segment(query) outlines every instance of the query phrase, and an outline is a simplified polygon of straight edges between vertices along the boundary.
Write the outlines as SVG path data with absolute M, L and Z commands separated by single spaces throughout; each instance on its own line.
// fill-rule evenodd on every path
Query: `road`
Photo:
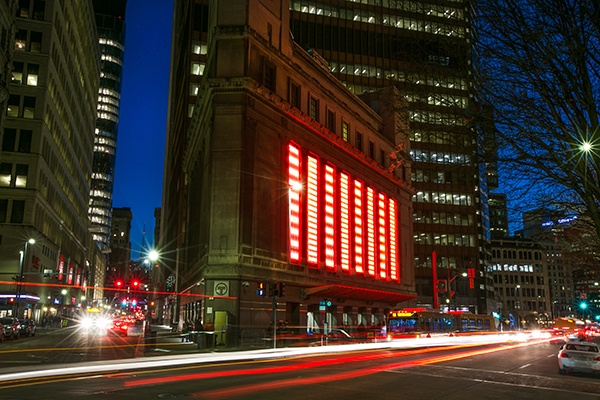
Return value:
M 70 371 L 64 376 L 46 378 L 37 373 L 26 379 L 0 382 L 0 399 L 40 400 L 99 399 L 161 399 L 184 398 L 217 399 L 286 399 L 295 400 L 370 399 L 395 399 L 428 400 L 433 399 L 462 400 L 471 398 L 484 399 L 543 399 L 600 399 L 600 378 L 583 375 L 558 375 L 556 356 L 559 346 L 542 342 L 510 343 L 487 345 L 432 346 L 430 342 L 422 341 L 420 347 L 392 348 L 385 343 L 355 349 L 351 346 L 331 346 L 339 353 L 303 354 L 301 349 L 256 352 L 220 353 L 220 360 L 212 359 L 215 353 L 188 351 L 187 355 L 170 353 L 165 357 L 146 356 L 132 359 L 128 368 L 107 362 L 69 364 L 75 366 L 103 365 L 104 371 L 83 372 Z M 145 362 L 151 360 L 165 360 L 164 364 L 135 370 L 136 362 Z M 0 371 L 0 378 L 10 371 L 3 367 Z
M 157 346 L 152 345 L 150 340 L 135 336 L 130 337 L 122 335 L 95 335 L 83 334 L 75 327 L 67 327 L 65 328 L 38 328 L 37 334 L 33 337 L 23 337 L 17 340 L 6 340 L 0 344 L 0 375 L 2 370 L 39 365 L 86 362 L 125 359 L 144 357 L 155 355 L 184 353 L 197 350 L 197 344 L 189 342 L 182 342 L 180 334 L 171 334 L 167 327 L 154 327 L 153 330 L 158 331 Z

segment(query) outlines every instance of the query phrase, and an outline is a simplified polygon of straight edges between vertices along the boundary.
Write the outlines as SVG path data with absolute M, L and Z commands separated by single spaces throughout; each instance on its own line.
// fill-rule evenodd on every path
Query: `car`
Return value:
M 564 375 L 568 372 L 575 372 L 596 373 L 600 372 L 600 350 L 597 344 L 592 342 L 578 341 L 567 341 L 561 348 L 558 354 L 558 361 L 559 373 Z
M 19 322 L 16 318 L 9 317 L 0 318 L 0 324 L 2 324 L 4 328 L 4 336 L 13 339 L 19 339 L 20 335 L 20 331 Z
M 0 342 L 3 342 L 5 337 L 4 334 L 4 328 L 2 324 L 0 324 Z
M 19 319 L 20 329 L 20 336 L 24 336 L 26 337 L 31 336 L 35 336 L 36 330 L 36 326 L 34 321 L 30 319 Z
M 545 329 L 540 331 L 536 333 L 536 331 L 532 331 L 532 338 L 547 339 L 549 344 L 563 344 L 567 341 L 567 337 L 565 335 L 564 331 L 557 329 L 549 328 L 551 329 Z
M 127 329 L 126 334 L 128 336 L 144 336 L 144 321 L 138 319 L 133 322 L 127 325 Z
M 135 320 L 131 318 L 120 318 L 113 320 L 110 327 L 110 332 L 117 335 L 123 335 L 127 336 L 129 328 L 130 325 L 134 324 Z
M 77 328 L 77 332 L 83 334 L 87 335 L 102 336 L 106 336 L 111 325 L 111 320 L 107 317 L 101 314 L 95 313 L 90 313 L 82 316 L 78 319 Z

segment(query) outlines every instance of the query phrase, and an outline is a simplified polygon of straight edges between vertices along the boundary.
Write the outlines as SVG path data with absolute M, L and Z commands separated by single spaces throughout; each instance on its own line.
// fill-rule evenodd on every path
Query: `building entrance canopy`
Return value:
M 414 299 L 418 296 L 402 293 L 358 287 L 339 285 L 327 285 L 304 289 L 305 296 L 316 296 L 333 299 L 346 299 L 359 300 L 367 302 L 382 302 L 394 304 Z

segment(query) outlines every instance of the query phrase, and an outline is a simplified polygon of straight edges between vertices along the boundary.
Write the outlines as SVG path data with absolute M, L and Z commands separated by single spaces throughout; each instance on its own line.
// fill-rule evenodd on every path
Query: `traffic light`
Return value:
M 257 290 L 256 292 L 258 296 L 264 297 L 265 295 L 265 284 L 262 282 L 261 282 L 257 284 Z
M 285 283 L 281 282 L 278 285 L 278 293 L 279 297 L 284 297 L 285 293 Z
M 115 282 L 115 287 L 120 288 L 124 287 L 123 286 L 123 281 L 119 279 L 118 278 Z
M 447 291 L 447 281 L 444 279 L 438 279 L 436 282 L 436 288 L 437 292 L 444 293 Z
M 584 310 L 587 309 L 588 306 L 586 302 L 585 301 L 581 301 L 579 305 L 580 309 Z
M 277 297 L 278 295 L 278 288 L 276 283 L 270 283 L 269 286 L 269 296 L 272 297 Z
M 154 307 L 155 306 L 155 302 L 153 301 L 151 301 L 150 304 L 151 307 Z
M 132 282 L 132 286 L 134 289 L 138 289 L 140 286 L 140 282 L 137 280 L 133 280 Z

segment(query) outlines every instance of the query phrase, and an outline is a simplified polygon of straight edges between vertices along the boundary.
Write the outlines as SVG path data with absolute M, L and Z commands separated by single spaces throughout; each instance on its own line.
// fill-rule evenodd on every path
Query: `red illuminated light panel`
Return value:
M 382 280 L 387 280 L 387 272 L 388 268 L 387 261 L 387 240 L 386 207 L 386 197 L 384 193 L 379 193 L 378 198 L 378 221 L 379 243 L 379 275 Z
M 331 270 L 335 270 L 335 248 L 336 244 L 335 219 L 335 171 L 334 167 L 327 165 L 325 168 L 325 264 L 327 269 Z
M 375 245 L 375 229 L 374 190 L 368 186 L 367 191 L 367 218 L 366 222 L 367 226 L 367 272 L 369 276 L 375 277 L 375 255 L 376 250 Z
M 397 238 L 398 231 L 397 208 L 397 203 L 395 199 L 390 199 L 389 204 L 389 249 L 390 279 L 393 281 L 399 281 L 400 277 L 399 278 L 398 267 L 399 257 L 397 245 L 398 245 L 398 236 Z
M 349 176 L 342 172 L 340 175 L 340 243 L 341 247 L 340 262 L 342 270 L 349 273 L 350 267 L 350 221 L 349 198 Z
M 309 156 L 308 158 L 307 195 L 307 261 L 312 264 L 318 264 L 319 256 L 319 223 L 318 225 L 319 217 L 318 174 L 318 161 L 314 156 Z
M 364 230 L 363 211 L 362 213 L 363 201 L 363 187 L 362 182 L 354 179 L 354 228 L 355 234 L 354 238 L 355 248 L 355 270 L 356 274 L 364 274 L 364 254 L 363 250 Z
M 289 167 L 288 171 L 289 199 L 289 257 L 290 261 L 300 262 L 300 194 L 301 188 L 300 165 L 300 153 L 298 148 L 290 144 L 289 147 Z

